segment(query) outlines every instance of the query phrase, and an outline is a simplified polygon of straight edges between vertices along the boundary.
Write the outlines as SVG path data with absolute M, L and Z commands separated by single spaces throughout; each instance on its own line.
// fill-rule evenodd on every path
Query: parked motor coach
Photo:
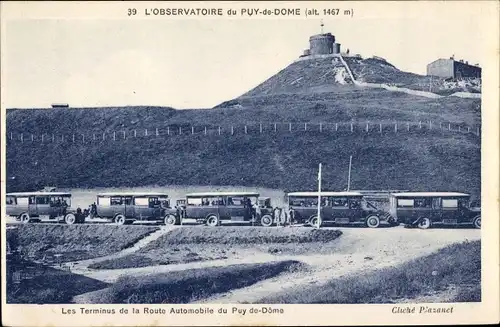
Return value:
M 273 210 L 269 207 L 261 207 L 258 202 L 259 194 L 252 192 L 206 192 L 204 193 L 192 193 L 186 195 L 186 201 L 181 211 L 182 215 L 181 219 L 194 219 L 209 226 L 218 226 L 222 224 L 222 221 L 257 223 L 267 227 L 273 223 Z
M 307 224 L 313 226 L 319 226 L 326 222 L 338 224 L 348 224 L 361 223 L 371 228 L 377 228 L 381 222 L 387 222 L 392 225 L 396 223 L 395 219 L 391 217 L 388 213 L 378 209 L 372 204 L 364 199 L 362 194 L 358 192 L 348 192 L 321 192 L 320 205 L 320 218 L 318 218 L 318 192 L 296 192 L 288 193 L 288 204 L 291 220 L 297 223 Z
M 17 221 L 25 223 L 41 221 L 62 221 L 67 224 L 84 223 L 87 212 L 82 212 L 80 208 L 73 210 L 71 207 L 71 193 L 57 192 L 20 192 L 16 193 L 6 193 L 6 215 L 15 217 Z
M 408 226 L 416 226 L 422 229 L 426 229 L 431 227 L 436 224 L 447 225 L 472 224 L 476 228 L 481 228 L 481 216 L 479 207 L 472 207 L 470 204 L 470 194 L 451 192 L 405 192 L 392 194 L 390 200 L 390 210 L 392 215 Z
M 102 193 L 97 195 L 97 202 L 93 205 L 92 215 L 95 217 L 109 219 L 118 225 L 131 224 L 136 221 L 160 221 L 167 225 L 172 225 L 178 222 L 179 218 L 179 214 L 177 210 L 170 207 L 170 202 L 167 194 L 159 193 L 122 193 L 116 192 L 114 193 Z

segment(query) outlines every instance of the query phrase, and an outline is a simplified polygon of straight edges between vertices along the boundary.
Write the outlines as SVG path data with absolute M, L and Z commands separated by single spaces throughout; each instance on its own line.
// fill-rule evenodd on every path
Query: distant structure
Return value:
M 448 59 L 438 59 L 432 62 L 427 65 L 427 76 L 437 76 L 447 78 L 481 78 L 481 68 L 477 65 L 472 65 L 467 62 L 462 60 L 456 61 L 453 56 Z
M 52 108 L 69 108 L 69 104 L 65 103 L 54 103 L 50 106 L 52 106 Z
M 304 50 L 303 54 L 299 57 L 314 56 L 319 55 L 340 54 L 341 44 L 335 42 L 335 36 L 330 33 L 323 33 L 323 28 L 324 24 L 321 21 L 321 34 L 314 35 L 309 38 L 310 45 L 309 49 Z

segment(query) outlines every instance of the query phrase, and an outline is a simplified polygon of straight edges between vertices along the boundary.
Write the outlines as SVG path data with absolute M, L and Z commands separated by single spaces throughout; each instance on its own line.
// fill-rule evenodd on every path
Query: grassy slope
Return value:
M 463 92 L 480 93 L 481 89 L 480 80 L 477 79 L 468 83 L 453 83 L 445 81 L 445 78 L 433 76 L 431 81 L 431 77 L 401 71 L 387 62 L 372 58 L 362 60 L 354 58 L 344 58 L 352 71 L 356 79 L 363 82 L 374 83 L 380 84 L 381 83 L 394 85 L 399 87 L 403 87 L 415 90 L 429 91 L 442 95 L 448 95 L 457 92 Z M 432 86 L 430 85 L 432 81 Z
M 307 287 L 297 292 L 280 294 L 261 299 L 259 303 L 392 303 L 402 299 L 414 298 L 430 293 L 442 291 L 452 285 L 458 288 L 458 294 L 453 301 L 461 302 L 480 301 L 481 297 L 481 256 L 480 241 L 475 241 L 451 245 L 438 251 L 434 254 L 413 260 L 400 266 L 382 269 L 367 273 L 363 273 L 353 276 L 334 279 L 327 284 L 320 287 Z M 431 275 L 434 270 L 436 275 Z
M 354 158 L 353 184 L 357 188 L 419 188 L 479 192 L 480 140 L 476 137 L 418 130 L 413 133 L 402 132 L 394 138 L 393 127 L 386 125 L 384 135 L 373 133 L 364 136 L 361 128 L 366 123 L 409 121 L 416 125 L 420 121 L 432 120 L 435 129 L 441 121 L 474 129 L 480 125 L 480 99 L 431 99 L 376 89 L 366 89 L 336 84 L 333 75 L 329 73 L 334 66 L 329 60 L 295 62 L 242 97 L 226 102 L 211 110 L 174 110 L 170 108 L 142 107 L 53 110 L 7 110 L 7 133 L 13 133 L 17 141 L 9 141 L 7 147 L 7 186 L 9 191 L 36 189 L 48 184 L 63 187 L 134 186 L 180 184 L 265 186 L 286 189 L 308 189 L 314 187 L 315 170 L 319 161 L 325 164 L 325 188 L 340 189 L 346 185 L 346 163 L 351 154 Z M 334 123 L 341 122 L 339 129 L 346 131 L 350 121 L 358 122 L 355 133 L 334 133 Z M 134 129 L 139 137 L 123 140 L 119 132 L 115 143 L 111 140 L 113 131 L 126 130 L 130 138 Z M 303 125 L 293 125 L 293 133 L 288 133 L 288 122 L 309 122 L 308 132 L 299 132 Z M 166 135 L 168 125 L 172 133 L 178 133 L 178 127 L 189 133 L 193 124 L 197 135 Z M 39 136 L 44 132 L 46 142 L 54 133 L 57 141 L 52 144 L 40 144 Z M 322 134 L 318 133 L 319 122 L 328 122 Z M 30 140 L 31 132 L 39 138 L 33 144 Z M 248 135 L 243 135 L 243 124 L 248 124 Z M 157 127 L 160 135 L 157 139 L 151 134 Z M 21 144 L 18 138 L 21 132 L 27 141 Z M 87 144 L 81 145 L 81 134 L 85 134 Z M 259 123 L 263 123 L 264 133 L 259 136 Z M 207 137 L 202 134 L 205 125 L 210 133 Z M 69 140 L 74 132 L 77 138 L 75 144 Z M 222 126 L 222 136 L 217 135 L 217 126 Z M 235 126 L 235 136 L 229 134 L 231 126 Z M 100 141 L 103 131 L 107 134 L 105 142 Z M 278 133 L 274 133 L 273 122 L 277 122 Z M 144 128 L 148 129 L 150 137 L 144 137 Z M 98 140 L 89 142 L 95 132 Z M 63 133 L 66 137 L 64 142 L 59 141 Z M 300 83 L 292 83 L 302 76 Z
M 64 255 L 60 258 L 62 262 L 80 260 L 104 256 L 119 251 L 128 247 L 158 229 L 158 227 L 152 226 L 108 226 L 92 225 L 88 224 L 82 225 L 74 225 L 31 224 L 27 225 L 20 225 L 15 229 L 7 229 L 7 240 L 13 249 L 19 248 L 23 256 L 37 260 L 41 260 L 46 253 L 59 253 Z
M 265 279 L 273 277 L 285 272 L 300 269 L 302 264 L 296 261 L 280 261 L 260 264 L 251 264 L 233 265 L 222 267 L 211 267 L 200 269 L 194 269 L 135 277 L 124 276 L 119 278 L 116 283 L 106 290 L 96 292 L 97 296 L 88 295 L 87 303 L 164 303 L 187 303 L 208 297 L 214 294 L 227 292 L 231 290 L 248 286 Z
M 66 271 L 50 268 L 42 265 L 29 263 L 24 261 L 14 263 L 9 262 L 7 266 L 7 303 L 40 304 L 63 304 L 70 303 L 73 296 L 84 293 L 91 292 L 105 288 L 109 286 L 109 284 L 93 279 Z M 27 273 L 36 275 L 33 279 L 23 279 L 20 284 L 13 283 L 11 277 L 15 271 L 23 275 Z
M 477 137 L 450 133 L 400 132 L 396 138 L 393 132 L 386 131 L 382 136 L 376 133 L 367 134 L 300 132 L 271 135 L 236 135 L 229 137 L 180 136 L 176 137 L 100 143 L 89 145 L 73 145 L 49 144 L 33 146 L 15 146 L 8 147 L 7 166 L 7 176 L 16 176 L 16 180 L 9 180 L 11 190 L 39 189 L 45 185 L 67 187 L 168 185 L 172 184 L 264 186 L 292 190 L 314 190 L 318 163 L 324 163 L 323 188 L 328 189 L 341 189 L 346 188 L 348 156 L 353 155 L 352 187 L 358 189 L 378 189 L 448 190 L 467 191 L 478 195 L 480 187 L 480 145 Z M 27 158 L 36 158 L 35 162 Z
M 222 228 L 181 228 L 173 230 L 142 248 L 136 253 L 119 258 L 107 260 L 90 265 L 89 268 L 96 269 L 116 269 L 138 267 L 154 265 L 162 265 L 200 261 L 223 259 L 234 256 L 250 248 L 251 252 L 260 251 L 275 253 L 282 253 L 290 247 L 295 248 L 297 243 L 301 243 L 299 250 L 304 251 L 311 251 L 311 247 L 315 253 L 318 247 L 324 248 L 330 242 L 340 237 L 341 232 L 337 230 L 320 230 L 305 228 L 273 228 L 251 227 L 232 227 L 226 226 Z M 215 244 L 219 246 L 207 246 L 207 244 Z

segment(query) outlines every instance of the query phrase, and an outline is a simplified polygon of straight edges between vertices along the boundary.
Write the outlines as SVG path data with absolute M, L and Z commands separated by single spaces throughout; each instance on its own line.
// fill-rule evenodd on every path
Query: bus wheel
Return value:
M 366 222 L 366 226 L 370 228 L 377 228 L 380 224 L 380 220 L 378 216 L 373 215 L 368 217 L 367 216 Z
M 20 215 L 20 219 L 22 223 L 26 223 L 25 224 L 30 222 L 30 217 L 28 213 L 23 213 Z
M 125 216 L 121 214 L 117 214 L 119 215 L 115 216 L 114 222 L 118 225 L 124 225 L 126 221 Z
M 272 226 L 273 220 L 271 216 L 269 215 L 263 215 L 260 220 L 260 224 L 265 227 L 269 227 Z
M 71 225 L 75 223 L 76 221 L 76 217 L 73 213 L 69 213 L 64 216 L 64 221 L 66 224 Z
M 206 225 L 211 227 L 218 226 L 219 224 L 219 218 L 215 215 L 211 215 L 207 217 L 206 221 Z
M 174 215 L 170 214 L 166 216 L 165 216 L 164 220 L 164 224 L 167 225 L 175 225 L 176 223 L 176 217 Z
M 418 228 L 423 229 L 427 229 L 431 227 L 431 220 L 428 218 L 421 218 L 421 219 L 418 223 Z
M 322 223 L 322 221 L 316 216 L 312 216 L 314 217 L 311 217 L 309 221 L 309 225 L 311 225 L 313 227 L 320 227 Z M 318 224 L 319 222 L 319 226 Z
M 478 229 L 481 229 L 481 216 L 478 216 L 474 218 L 473 222 L 473 226 Z

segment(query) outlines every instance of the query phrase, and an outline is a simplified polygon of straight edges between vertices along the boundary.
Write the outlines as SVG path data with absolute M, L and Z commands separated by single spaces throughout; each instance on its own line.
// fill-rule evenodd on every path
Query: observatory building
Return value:
M 310 48 L 304 51 L 304 55 L 315 55 L 336 54 L 340 54 L 340 44 L 335 42 L 335 36 L 330 33 L 325 33 L 321 34 L 314 35 L 309 38 Z
M 341 49 L 340 44 L 335 42 L 335 36 L 330 33 L 323 33 L 324 24 L 321 21 L 321 34 L 312 35 L 309 39 L 309 49 L 304 50 L 303 55 L 299 56 L 302 58 L 306 57 L 310 57 L 330 55 L 338 55 L 341 53 Z

